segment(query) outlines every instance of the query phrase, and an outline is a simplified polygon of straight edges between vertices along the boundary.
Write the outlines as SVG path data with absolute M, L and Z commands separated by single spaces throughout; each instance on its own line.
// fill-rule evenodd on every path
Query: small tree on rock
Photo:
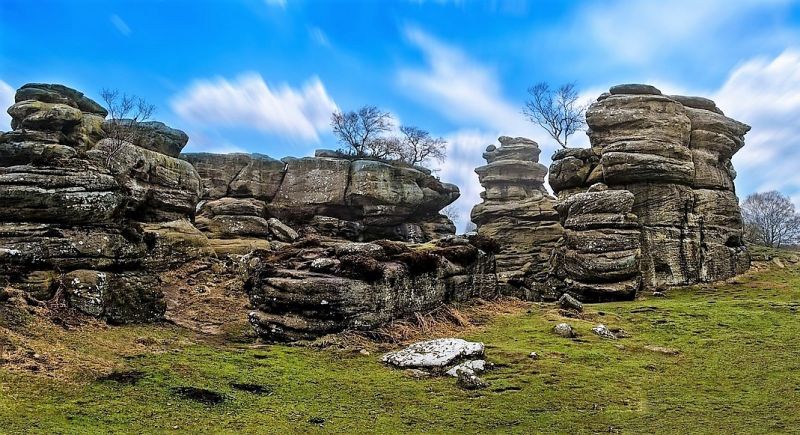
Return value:
M 338 111 L 333 113 L 331 119 L 331 126 L 334 134 L 342 144 L 346 146 L 346 151 L 357 156 L 367 156 L 386 157 L 388 149 L 394 145 L 382 139 L 385 134 L 392 130 L 393 120 L 390 114 L 382 111 L 374 106 L 364 106 L 357 111 L 342 112 Z
M 146 102 L 143 98 L 113 90 L 105 88 L 101 90 L 100 95 L 105 104 L 110 119 L 104 126 L 104 130 L 111 143 L 105 165 L 109 165 L 115 154 L 127 143 L 137 143 L 142 132 L 139 123 L 146 121 L 151 117 L 155 110 L 155 106 Z
M 776 191 L 750 194 L 743 202 L 741 208 L 744 225 L 745 239 L 753 243 L 766 246 L 779 248 L 800 241 L 800 215 L 796 212 L 794 204 L 789 198 Z
M 531 98 L 526 101 L 523 112 L 530 120 L 545 129 L 563 148 L 567 148 L 568 137 L 577 131 L 585 127 L 585 116 L 586 106 L 578 103 L 578 94 L 574 83 L 565 84 L 556 89 L 551 89 L 547 83 L 541 82 L 527 89 Z
M 400 148 L 400 159 L 411 165 L 419 165 L 429 159 L 433 159 L 442 162 L 446 157 L 446 147 L 447 143 L 442 137 L 436 138 L 432 137 L 429 132 L 413 126 L 401 126 L 400 130 L 403 135 Z

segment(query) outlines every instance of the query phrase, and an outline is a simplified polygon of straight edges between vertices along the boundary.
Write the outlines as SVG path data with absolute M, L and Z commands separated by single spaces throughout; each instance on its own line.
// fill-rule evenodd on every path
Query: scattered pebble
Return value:
M 539 354 L 538 356 L 537 352 L 531 352 L 528 357 L 534 360 L 539 359 Z
M 592 329 L 592 333 L 593 332 L 597 335 L 603 338 L 612 339 L 617 339 L 617 336 L 603 324 L 598 324 L 598 325 L 593 328 Z
M 565 323 L 560 323 L 555 326 L 553 330 L 555 334 L 565 338 L 575 338 L 575 333 L 573 329 L 569 324 Z

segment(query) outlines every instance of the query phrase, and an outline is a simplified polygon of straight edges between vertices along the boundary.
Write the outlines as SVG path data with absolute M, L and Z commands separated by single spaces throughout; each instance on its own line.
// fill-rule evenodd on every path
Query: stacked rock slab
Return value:
M 559 222 L 558 212 L 554 208 L 555 200 L 544 187 L 544 179 L 548 169 L 538 162 L 540 151 L 537 142 L 524 138 L 513 138 L 504 136 L 499 138 L 500 146 L 490 145 L 483 155 L 488 164 L 475 169 L 485 190 L 481 195 L 483 202 L 474 207 L 471 214 L 472 221 L 477 225 L 479 234 L 494 239 L 500 247 L 496 257 L 498 274 L 503 293 L 526 298 L 535 298 L 543 293 L 548 272 L 548 261 L 557 241 L 561 238 L 563 230 Z
M 297 230 L 309 230 L 322 235 L 358 241 L 363 240 L 388 239 L 408 241 L 425 241 L 455 233 L 455 225 L 438 212 L 459 197 L 458 188 L 452 184 L 442 183 L 423 168 L 409 167 L 398 163 L 354 157 L 321 150 L 316 157 L 272 159 L 264 155 L 228 154 L 183 154 L 195 167 L 203 180 L 205 201 L 199 208 L 197 225 L 215 238 L 258 237 L 268 234 L 279 235 L 266 224 L 271 217 Z
M 633 299 L 640 286 L 641 277 L 640 270 L 640 227 L 637 216 L 631 213 L 634 203 L 634 195 L 625 190 L 609 190 L 603 185 L 598 183 L 587 192 L 573 194 L 558 202 L 557 208 L 562 218 L 564 237 L 554 252 L 552 260 L 556 277 L 564 283 L 562 291 L 578 297 L 585 302 L 597 302 Z
M 250 315 L 250 322 L 261 337 L 275 341 L 290 341 L 313 338 L 346 330 L 372 330 L 393 320 L 432 310 L 445 303 L 477 297 L 491 298 L 498 294 L 493 255 L 478 249 L 479 237 L 450 236 L 425 245 L 385 241 L 370 243 L 348 242 L 328 242 L 315 246 L 286 246 L 273 253 L 257 252 L 249 259 L 250 271 L 245 287 L 254 310 Z
M 549 183 L 561 199 L 585 190 L 594 183 L 603 182 L 611 189 L 630 191 L 635 198 L 632 210 L 641 226 L 641 271 L 644 288 L 649 289 L 723 279 L 739 274 L 749 267 L 749 256 L 742 241 L 742 221 L 733 182 L 735 177 L 730 158 L 744 145 L 744 136 L 750 127 L 725 116 L 712 101 L 700 97 L 666 96 L 654 87 L 645 85 L 619 85 L 599 97 L 586 114 L 592 148 L 562 150 L 554 154 Z
M 63 294 L 68 304 L 81 311 L 116 323 L 150 321 L 163 316 L 164 305 L 155 270 L 168 264 L 163 259 L 181 259 L 173 250 L 165 248 L 164 237 L 199 241 L 192 246 L 195 253 L 204 238 L 186 219 L 164 226 L 165 221 L 190 218 L 199 196 L 200 179 L 187 162 L 130 144 L 104 139 L 103 120 L 107 113 L 102 107 L 79 92 L 61 85 L 27 84 L 17 91 L 14 105 L 7 111 L 12 117 L 13 131 L 0 134 L 0 281 L 20 288 L 36 299 L 47 300 Z M 156 246 L 163 257 L 154 258 Z

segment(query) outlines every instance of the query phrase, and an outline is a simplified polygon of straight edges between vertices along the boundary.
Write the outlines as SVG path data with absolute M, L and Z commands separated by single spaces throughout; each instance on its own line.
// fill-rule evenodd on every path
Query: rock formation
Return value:
M 358 241 L 363 240 L 390 239 L 421 242 L 456 233 L 454 224 L 438 212 L 459 197 L 457 186 L 441 182 L 424 169 L 405 166 L 399 163 L 360 158 L 322 151 L 319 157 L 285 158 L 279 161 L 259 154 L 183 154 L 182 157 L 194 165 L 203 181 L 204 195 L 198 213 L 198 226 L 214 238 L 247 237 L 261 237 L 273 233 L 266 220 L 274 218 L 294 229 L 305 229 L 322 235 Z
M 245 287 L 255 310 L 250 315 L 250 320 L 259 335 L 268 340 L 285 341 L 314 338 L 346 329 L 369 330 L 404 316 L 431 310 L 446 302 L 463 301 L 475 297 L 489 298 L 496 295 L 497 287 L 493 255 L 478 248 L 481 243 L 480 235 L 470 238 L 451 236 L 426 245 L 418 245 L 386 241 L 367 243 L 334 241 L 284 247 L 273 253 L 256 252 L 249 261 L 251 269 Z
M 699 97 L 665 96 L 655 87 L 644 85 L 619 85 L 599 97 L 586 114 L 592 148 L 561 150 L 554 155 L 550 175 L 550 184 L 561 200 L 574 207 L 571 197 L 598 182 L 605 183 L 610 189 L 628 191 L 633 195 L 632 211 L 640 227 L 639 241 L 641 250 L 640 272 L 644 288 L 649 289 L 723 279 L 739 274 L 749 267 L 749 257 L 742 240 L 742 223 L 733 181 L 735 174 L 730 159 L 744 144 L 744 136 L 751 127 L 725 116 L 711 100 Z M 591 289 L 574 292 L 579 296 L 590 298 L 609 289 L 595 286 Z M 626 232 L 634 228 L 629 226 L 621 240 L 626 250 L 635 248 Z M 573 214 L 569 210 L 564 218 L 571 219 Z M 575 200 L 581 204 L 587 198 L 581 197 Z M 615 287 L 612 293 L 623 290 Z
M 563 231 L 558 219 L 558 214 L 554 207 L 555 200 L 544 187 L 544 179 L 548 169 L 538 162 L 540 151 L 537 143 L 525 138 L 513 138 L 504 136 L 499 138 L 500 147 L 491 144 L 483 155 L 488 164 L 475 169 L 485 190 L 481 195 L 483 202 L 474 207 L 471 214 L 472 220 L 478 227 L 477 233 L 492 238 L 498 243 L 497 268 L 503 293 L 526 298 L 533 298 L 545 291 L 545 283 L 548 272 L 548 260 Z
M 164 312 L 157 271 L 186 256 L 203 254 L 203 237 L 189 222 L 200 194 L 200 180 L 192 166 L 184 161 L 131 144 L 104 139 L 103 121 L 107 111 L 81 93 L 61 85 L 27 84 L 17 91 L 14 105 L 9 108 L 13 131 L 0 134 L 0 280 L 25 290 L 33 299 L 46 300 L 62 297 L 73 308 L 115 323 L 150 321 L 160 318 Z M 150 138 L 157 142 L 158 133 L 153 133 Z M 176 221 L 167 226 L 164 221 Z

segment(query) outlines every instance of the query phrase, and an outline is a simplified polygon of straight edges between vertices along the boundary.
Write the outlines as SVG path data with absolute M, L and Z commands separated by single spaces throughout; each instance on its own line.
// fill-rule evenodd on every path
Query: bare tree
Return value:
M 750 242 L 771 247 L 780 247 L 796 243 L 800 240 L 800 215 L 796 212 L 794 204 L 789 198 L 776 191 L 750 194 L 741 205 L 742 215 L 744 222 L 745 238 Z
M 523 112 L 531 122 L 535 122 L 547 131 L 563 148 L 567 148 L 568 137 L 577 131 L 585 127 L 585 116 L 586 106 L 578 103 L 578 94 L 574 83 L 564 84 L 554 91 L 546 82 L 540 82 L 528 89 L 531 98 L 526 101 Z
M 111 145 L 106 160 L 106 165 L 110 165 L 112 159 L 126 143 L 137 143 L 141 132 L 139 123 L 149 120 L 155 110 L 155 106 L 146 102 L 143 98 L 113 90 L 105 88 L 101 90 L 100 95 L 104 102 L 110 118 L 109 122 L 104 125 L 104 129 L 108 138 L 111 139 Z
M 433 159 L 442 162 L 446 157 L 446 147 L 447 143 L 442 137 L 436 138 L 432 137 L 429 132 L 413 126 L 401 126 L 400 130 L 403 135 L 400 146 L 399 157 L 402 160 L 411 165 L 417 165 L 422 163 L 429 159 Z
M 333 132 L 341 143 L 347 147 L 347 151 L 358 156 L 381 156 L 389 144 L 380 139 L 391 130 L 393 120 L 390 114 L 382 111 L 374 106 L 364 106 L 357 111 L 343 112 L 339 111 L 332 113 L 331 122 Z

